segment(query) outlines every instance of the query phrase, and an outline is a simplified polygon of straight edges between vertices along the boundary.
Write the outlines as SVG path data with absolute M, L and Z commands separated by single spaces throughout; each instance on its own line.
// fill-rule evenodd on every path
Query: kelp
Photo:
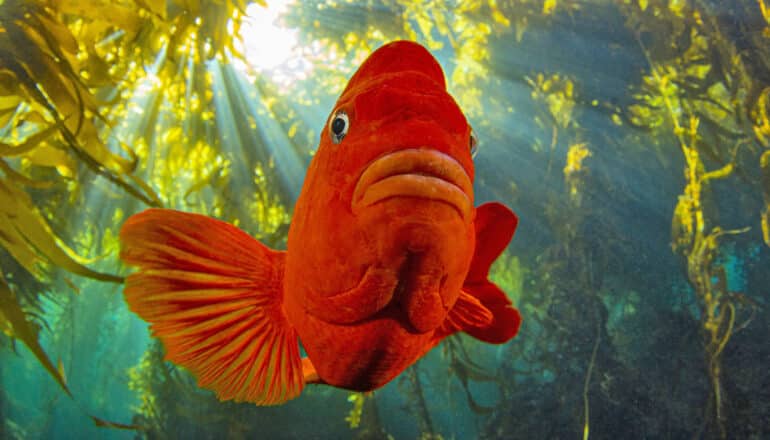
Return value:
M 766 205 L 765 210 L 762 216 L 762 231 L 765 244 L 770 247 L 770 151 L 765 151 L 760 160 L 760 164 L 762 173 L 763 197 Z
M 185 45 L 191 42 L 195 45 L 195 64 L 236 51 L 233 42 L 247 1 L 188 2 L 148 2 L 140 0 L 119 4 L 97 0 L 52 2 L 11 0 L 3 2 L 0 22 L 0 180 L 0 243 L 23 268 L 42 280 L 50 280 L 57 269 L 103 281 L 120 282 L 122 277 L 95 271 L 65 243 L 73 239 L 55 234 L 49 223 L 52 215 L 67 211 L 63 201 L 78 198 L 78 190 L 95 174 L 113 183 L 120 191 L 148 205 L 159 207 L 162 203 L 155 190 L 139 176 L 143 171 L 141 144 L 130 138 L 121 139 L 120 121 L 127 113 L 114 110 L 124 108 L 130 91 L 147 77 L 146 67 L 164 50 L 169 72 L 186 63 Z M 185 193 L 185 199 L 195 194 L 214 173 L 226 174 L 227 161 L 209 170 L 197 166 L 209 162 L 210 155 L 202 155 L 198 161 L 177 165 L 202 173 Z M 63 198 L 60 205 L 37 199 L 42 194 Z M 211 97 L 210 81 L 200 82 L 200 93 Z M 189 97 L 196 98 L 196 91 L 181 89 Z M 108 229 L 102 239 L 110 238 Z
M 358 392 L 350 393 L 347 400 L 352 404 L 350 411 L 345 418 L 345 420 L 349 425 L 351 429 L 358 428 L 361 422 L 362 415 L 365 401 L 367 397 L 365 393 Z
M 81 74 L 78 59 L 78 45 L 68 28 L 39 4 L 19 1 L 4 2 L 1 26 L 4 31 L 0 35 L 0 77 L 2 81 L 0 89 L 5 100 L 15 101 L 16 107 L 12 121 L 14 133 L 11 139 L 28 134 L 25 140 L 16 144 L 4 143 L 3 157 L 24 155 L 34 165 L 36 156 L 30 154 L 37 148 L 47 148 L 49 154 L 64 149 L 70 156 L 87 165 L 90 170 L 108 179 L 129 193 L 150 204 L 155 204 L 151 191 L 131 174 L 136 166 L 132 151 L 126 147 L 129 158 L 124 158 L 111 152 L 100 137 L 99 103 Z M 59 153 L 60 159 L 56 165 L 67 174 L 73 171 L 63 155 Z
M 688 278 L 695 291 L 700 309 L 700 319 L 705 341 L 708 374 L 711 380 L 713 399 L 708 407 L 713 408 L 715 424 L 722 438 L 726 438 L 725 419 L 722 385 L 722 373 L 721 358 L 725 347 L 735 331 L 749 324 L 750 318 L 744 322 L 738 321 L 739 309 L 745 306 L 753 307 L 753 304 L 742 301 L 743 295 L 728 290 L 725 268 L 715 261 L 719 251 L 718 239 L 724 235 L 746 232 L 748 228 L 741 230 L 724 230 L 718 226 L 712 226 L 710 230 L 706 229 L 708 224 L 702 207 L 703 199 L 702 187 L 712 179 L 726 178 L 732 169 L 731 164 L 720 170 L 706 172 L 694 147 L 697 136 L 698 125 L 697 118 L 692 116 L 687 134 L 680 137 L 680 145 L 686 160 L 686 188 L 678 203 L 674 214 L 673 225 L 672 247 L 680 252 L 686 257 Z
M 126 192 L 154 205 L 152 192 L 132 174 L 136 165 L 132 151 L 127 149 L 128 159 L 112 153 L 99 135 L 104 122 L 100 117 L 100 103 L 93 92 L 79 58 L 80 48 L 68 27 L 39 2 L 6 1 L 3 5 L 3 13 L 0 21 L 0 99 L 3 103 L 3 127 L 0 131 L 0 168 L 3 172 L 0 181 L 0 195 L 3 207 L 0 217 L 0 244 L 31 273 L 43 278 L 52 265 L 80 275 L 106 281 L 120 282 L 121 278 L 88 269 L 72 251 L 52 232 L 40 210 L 23 188 L 44 189 L 78 177 L 78 162 L 123 188 Z M 26 175 L 34 167 L 50 167 L 58 170 L 59 178 L 40 179 Z
M 442 357 L 448 361 L 449 366 L 449 370 L 459 381 L 464 391 L 469 408 L 476 414 L 482 415 L 491 413 L 494 409 L 494 406 L 485 406 L 478 403 L 471 392 L 470 387 L 472 382 L 487 382 L 494 383 L 500 387 L 502 386 L 502 380 L 497 374 L 490 372 L 473 360 L 469 354 L 462 337 L 458 335 L 453 335 L 445 340 L 442 344 Z
M 554 161 L 556 160 L 557 148 L 560 142 L 566 142 L 570 144 L 570 150 L 564 170 L 571 188 L 572 197 L 578 197 L 577 181 L 571 180 L 569 176 L 578 176 L 583 159 L 590 154 L 585 142 L 578 141 L 578 135 L 579 127 L 578 118 L 580 110 L 577 106 L 575 86 L 573 80 L 558 73 L 548 75 L 541 72 L 524 78 L 531 89 L 530 97 L 535 104 L 536 113 L 534 117 L 535 124 L 550 135 L 550 144 L 547 149 L 548 157 L 546 175 L 550 175 Z M 533 147 L 536 151 L 545 150 L 538 140 Z
M 116 282 L 122 282 L 122 277 L 98 272 L 90 269 L 77 260 L 74 252 L 58 241 L 41 215 L 35 208 L 28 194 L 10 182 L 0 181 L 0 243 L 27 271 L 40 277 L 45 276 L 51 265 L 64 269 L 75 274 L 103 281 Z
M 131 61 L 145 61 L 156 54 L 162 44 L 168 44 L 170 52 L 175 54 L 193 32 L 198 35 L 196 51 L 206 60 L 237 52 L 234 40 L 237 36 L 241 17 L 250 1 L 244 0 L 216 0 L 212 1 L 192 0 L 174 0 L 168 1 L 134 0 L 118 3 L 102 0 L 66 0 L 44 2 L 49 7 L 61 14 L 76 18 L 79 29 L 78 40 L 92 48 L 91 55 L 97 54 L 109 63 L 115 62 L 114 56 L 128 56 Z M 104 41 L 107 36 L 122 40 L 130 45 L 110 46 L 111 41 Z M 266 6 L 265 0 L 255 0 L 254 3 Z M 117 47 L 112 56 L 104 56 Z M 132 45 L 136 50 L 125 50 Z
M 92 270 L 65 242 L 70 240 L 54 232 L 49 224 L 53 207 L 60 213 L 88 178 L 98 175 L 113 183 L 125 193 L 149 205 L 160 205 L 155 193 L 135 174 L 137 159 L 134 151 L 114 138 L 109 138 L 110 122 L 102 115 L 107 102 L 103 99 L 118 82 L 106 65 L 88 54 L 97 52 L 98 40 L 77 41 L 71 27 L 80 27 L 80 21 L 70 21 L 56 9 L 47 7 L 46 2 L 3 1 L 0 19 L 0 171 L 0 246 L 26 270 L 42 281 L 52 282 L 57 269 L 102 281 L 121 282 L 121 277 Z M 70 396 L 62 370 L 54 366 L 37 343 L 40 325 L 45 325 L 44 319 L 21 307 L 20 298 L 3 282 L 3 298 L 0 309 L 6 334 L 25 343 L 44 367 Z M 114 25 L 127 24 L 118 13 L 115 17 L 101 16 L 102 29 L 117 32 Z M 98 426 L 131 428 L 96 417 L 91 417 Z M 43 193 L 61 197 L 58 205 L 32 196 Z M 40 293 L 34 292 L 26 298 L 33 308 Z M 54 2 L 61 7 L 73 6 L 68 2 Z M 121 155 L 112 151 L 112 145 L 123 151 Z
M 4 278 L 0 274 L 0 325 L 3 329 L 4 333 L 12 338 L 20 340 L 27 346 L 45 369 L 64 391 L 68 396 L 73 396 L 67 385 L 63 369 L 60 362 L 58 367 L 52 362 L 39 343 L 39 335 L 40 327 L 29 320 L 28 316 L 19 304 L 17 296 Z
M 638 36 L 639 43 L 648 61 L 651 73 L 645 79 L 643 91 L 637 95 L 638 103 L 630 108 L 633 124 L 655 130 L 670 129 L 684 158 L 685 188 L 676 205 L 672 220 L 671 245 L 673 250 L 684 257 L 688 280 L 696 296 L 711 388 L 711 395 L 701 430 L 712 430 L 720 438 L 728 438 L 723 382 L 722 354 L 733 333 L 747 326 L 755 311 L 756 304 L 740 292 L 731 291 L 728 287 L 726 269 L 718 260 L 721 237 L 747 232 L 750 228 L 726 230 L 716 224 L 718 205 L 711 188 L 719 182 L 734 178 L 739 173 L 746 177 L 746 163 L 739 159 L 740 149 L 748 149 L 763 167 L 764 154 L 757 154 L 765 144 L 763 137 L 766 114 L 763 115 L 761 93 L 758 97 L 751 91 L 767 87 L 749 74 L 756 62 L 743 56 L 730 39 L 729 34 L 710 11 L 706 2 L 696 1 L 691 4 L 674 6 L 673 2 L 651 2 L 638 5 L 641 12 L 632 12 L 630 22 L 638 34 L 655 27 L 654 11 L 667 7 L 671 13 L 665 16 L 676 34 L 687 37 L 684 50 L 679 53 L 664 54 L 663 59 Z M 718 165 L 709 171 L 704 155 Z M 748 310 L 749 314 L 741 318 L 741 310 Z M 764 179 L 761 175 L 758 183 L 760 187 Z M 760 221 L 765 228 L 765 219 L 761 216 Z M 735 99 L 742 94 L 746 99 Z
M 419 374 L 420 363 L 419 362 L 412 365 L 403 372 L 399 379 L 399 386 L 404 390 L 407 397 L 410 410 L 414 412 L 421 438 L 424 437 L 432 438 L 438 434 L 434 426 L 422 381 Z

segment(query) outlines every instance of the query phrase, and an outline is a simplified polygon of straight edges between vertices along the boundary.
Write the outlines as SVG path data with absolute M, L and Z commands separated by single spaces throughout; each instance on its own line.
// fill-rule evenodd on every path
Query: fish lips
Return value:
M 450 156 L 437 150 L 428 148 L 409 148 L 386 154 L 376 159 L 369 164 L 360 177 L 355 187 L 351 207 L 354 214 L 362 209 L 380 202 L 394 198 L 409 197 L 418 198 L 442 202 L 454 207 L 465 223 L 471 222 L 473 209 L 472 192 L 472 182 L 468 174 L 459 162 Z

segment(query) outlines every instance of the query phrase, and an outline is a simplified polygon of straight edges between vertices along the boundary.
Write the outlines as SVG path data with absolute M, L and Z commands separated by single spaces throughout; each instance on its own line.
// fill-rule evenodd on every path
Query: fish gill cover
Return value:
M 1 438 L 93 437 L 278 438 L 762 438 L 770 436 L 768 287 L 770 275 L 770 5 L 764 0 L 645 0 L 315 1 L 299 2 L 91 0 L 65 1 L 7 0 L 0 2 L 0 216 Z M 522 219 L 516 238 L 492 270 L 492 279 L 506 291 L 524 318 L 520 336 L 508 344 L 491 348 L 464 337 L 452 337 L 387 387 L 367 395 L 311 386 L 302 397 L 278 409 L 218 401 L 183 370 L 163 361 L 163 348 L 147 336 L 146 325 L 128 312 L 118 285 L 128 271 L 119 264 L 117 230 L 128 216 L 153 205 L 206 214 L 235 224 L 272 247 L 284 247 L 292 208 L 332 103 L 360 62 L 378 46 L 395 39 L 417 40 L 440 60 L 449 86 L 481 142 L 476 161 L 476 199 L 505 201 Z

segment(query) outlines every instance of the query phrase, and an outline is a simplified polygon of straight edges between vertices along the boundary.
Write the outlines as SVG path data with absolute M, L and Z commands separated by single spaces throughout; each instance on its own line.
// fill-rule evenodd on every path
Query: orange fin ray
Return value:
M 197 377 L 200 386 L 213 390 L 221 400 L 247 401 L 262 405 L 280 404 L 299 395 L 305 383 L 296 332 L 289 324 L 282 310 L 282 279 L 285 254 L 268 248 L 234 226 L 205 216 L 164 209 L 150 209 L 128 218 L 121 231 L 121 258 L 128 264 L 138 267 L 138 271 L 126 278 L 124 294 L 130 309 L 149 322 L 152 333 L 164 343 L 167 359 L 187 369 Z
M 444 325 L 455 331 L 475 327 L 481 328 L 490 325 L 493 320 L 493 315 L 488 309 L 481 304 L 479 300 L 465 292 L 461 291 L 460 295 L 455 305 L 450 311 L 447 317 L 447 321 Z
M 320 378 L 315 367 L 312 363 L 308 357 L 302 358 L 303 374 L 305 383 L 324 383 Z

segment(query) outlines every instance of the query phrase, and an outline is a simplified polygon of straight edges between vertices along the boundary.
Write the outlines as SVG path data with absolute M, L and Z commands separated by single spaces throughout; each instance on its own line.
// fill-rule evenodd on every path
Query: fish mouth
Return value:
M 443 202 L 455 208 L 465 222 L 469 222 L 472 214 L 472 183 L 468 174 L 459 162 L 450 156 L 436 150 L 427 148 L 411 148 L 384 155 L 371 162 L 360 176 L 353 193 L 352 209 L 355 213 L 359 208 L 367 207 L 388 199 L 399 197 L 413 197 Z

